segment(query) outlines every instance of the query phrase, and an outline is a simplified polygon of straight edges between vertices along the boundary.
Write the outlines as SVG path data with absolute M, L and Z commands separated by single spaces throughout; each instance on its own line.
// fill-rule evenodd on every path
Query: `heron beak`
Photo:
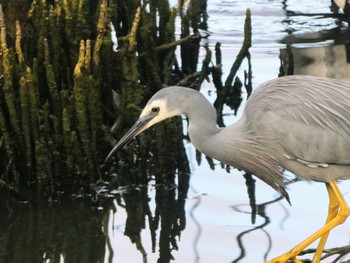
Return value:
M 147 128 L 147 124 L 156 116 L 151 114 L 149 115 L 143 116 L 139 118 L 136 122 L 130 129 L 119 141 L 110 152 L 106 158 L 104 163 L 107 163 L 116 152 L 129 142 L 135 137 Z

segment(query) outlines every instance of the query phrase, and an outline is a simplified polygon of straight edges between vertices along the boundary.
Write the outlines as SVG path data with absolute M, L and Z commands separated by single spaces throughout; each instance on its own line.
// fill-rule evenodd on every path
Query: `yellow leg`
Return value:
M 339 208 L 339 203 L 335 194 L 333 190 L 330 185 L 327 182 L 326 185 L 329 197 L 329 203 L 328 214 L 325 225 L 326 225 L 334 218 L 335 218 L 338 212 Z M 322 236 L 318 245 L 312 262 L 316 263 L 320 262 L 323 252 L 329 233 L 329 231 Z
M 301 262 L 295 258 L 296 256 L 307 247 L 316 240 L 322 236 L 328 233 L 332 229 L 337 226 L 343 223 L 349 215 L 350 210 L 343 197 L 337 185 L 335 179 L 326 186 L 330 189 L 328 192 L 330 196 L 330 202 L 334 202 L 332 197 L 335 197 L 339 205 L 339 210 L 337 214 L 328 222 L 320 229 L 312 235 L 300 243 L 290 251 L 272 260 L 266 263 L 286 263 L 289 259 L 293 262 Z M 323 251 L 323 246 L 321 243 L 321 245 Z M 326 240 L 322 241 L 325 243 Z M 333 214 L 333 208 L 332 211 Z M 327 238 L 322 238 L 325 239 Z

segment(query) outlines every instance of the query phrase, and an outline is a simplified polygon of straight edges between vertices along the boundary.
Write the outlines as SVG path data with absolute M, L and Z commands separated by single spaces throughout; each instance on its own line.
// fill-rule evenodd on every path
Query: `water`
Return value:
M 186 199 L 175 189 L 160 189 L 151 183 L 147 189 L 141 187 L 124 192 L 123 198 L 116 199 L 108 205 L 94 207 L 78 200 L 60 204 L 30 206 L 26 203 L 14 209 L 11 218 L 0 223 L 7 228 L 0 228 L 0 262 L 119 262 L 124 263 L 147 262 L 165 262 L 172 257 L 174 262 L 199 262 L 204 263 L 219 262 L 263 262 L 288 250 L 320 227 L 324 223 L 327 211 L 328 197 L 323 183 L 298 182 L 289 186 L 288 190 L 292 203 L 292 207 L 284 200 L 275 201 L 279 196 L 269 187 L 260 181 L 256 181 L 256 198 L 261 212 L 256 219 L 256 224 L 252 224 L 248 197 L 242 172 L 233 169 L 228 174 L 217 161 L 215 171 L 211 170 L 204 159 L 201 165 L 196 164 L 194 147 L 188 143 L 186 147 L 191 163 L 190 188 Z M 281 63 L 279 56 L 286 57 L 286 43 L 292 43 L 292 50 L 295 61 L 294 72 L 300 74 L 311 74 L 348 79 L 347 45 L 348 41 L 346 30 L 335 30 L 338 20 L 321 15 L 330 13 L 330 0 L 316 1 L 299 0 L 289 1 L 265 0 L 210 0 L 208 5 L 210 37 L 202 43 L 213 49 L 217 41 L 222 43 L 224 74 L 227 75 L 243 41 L 243 30 L 246 8 L 250 8 L 252 15 L 253 41 L 251 51 L 254 87 L 279 75 Z M 350 241 L 350 228 L 349 221 L 331 232 L 326 248 L 348 246 Z M 350 182 L 342 182 L 340 186 L 346 200 L 350 203 L 349 191 Z M 233 123 L 237 119 L 226 108 L 225 124 Z M 214 89 L 212 83 L 205 83 L 202 90 L 206 94 Z M 245 63 L 238 73 L 243 80 L 243 70 L 248 68 Z M 152 222 L 159 215 L 160 220 L 156 229 Z M 150 216 L 139 217 L 138 210 Z M 11 240 L 5 245 L 1 245 L 1 240 Z M 303 15 L 289 15 L 292 11 Z M 287 60 L 281 64 L 287 69 Z M 350 259 L 347 255 L 340 262 Z M 312 258 L 308 254 L 300 258 Z M 332 262 L 329 258 L 321 262 Z M 215 99 L 208 95 L 209 100 Z

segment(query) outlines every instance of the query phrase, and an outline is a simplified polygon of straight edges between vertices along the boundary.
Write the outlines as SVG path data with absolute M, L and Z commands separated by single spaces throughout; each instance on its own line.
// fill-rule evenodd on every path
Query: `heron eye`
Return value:
M 152 113 L 158 113 L 160 109 L 158 108 L 160 107 L 154 107 L 151 109 Z

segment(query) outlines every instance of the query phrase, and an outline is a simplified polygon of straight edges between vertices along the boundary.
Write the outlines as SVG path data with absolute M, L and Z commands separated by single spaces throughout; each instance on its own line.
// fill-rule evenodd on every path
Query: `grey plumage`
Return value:
M 232 125 L 225 128 L 219 128 L 216 124 L 216 113 L 213 107 L 201 93 L 190 89 L 176 86 L 162 89 L 150 99 L 142 113 L 141 118 L 148 116 L 149 120 L 142 129 L 137 131 L 134 136 L 156 123 L 172 116 L 183 114 L 187 115 L 189 119 L 189 135 L 194 146 L 203 153 L 222 162 L 252 173 L 278 191 L 283 193 L 285 181 L 282 175 L 283 169 L 289 170 L 301 178 L 308 180 L 314 180 L 328 182 L 333 179 L 345 179 L 350 177 L 350 109 L 348 105 L 350 101 L 350 85 L 339 80 L 308 76 L 288 76 L 272 80 L 263 84 L 256 89 L 248 100 L 241 119 Z M 153 113 L 151 108 L 159 108 L 159 112 Z M 120 146 L 114 148 L 108 159 Z
M 188 132 L 192 142 L 198 150 L 213 158 L 240 169 L 250 172 L 284 195 L 285 181 L 282 171 L 287 170 L 306 180 L 313 180 L 322 182 L 326 184 L 330 200 L 328 216 L 325 225 L 290 251 L 268 262 L 273 263 L 292 261 L 301 262 L 295 258 L 301 251 L 317 239 L 321 238 L 314 257 L 313 262 L 319 262 L 330 230 L 344 222 L 350 213 L 349 209 L 336 184 L 336 179 L 350 179 L 350 84 L 334 79 L 306 76 L 288 76 L 269 81 L 258 87 L 248 99 L 241 118 L 234 124 L 225 128 L 217 127 L 215 109 L 201 93 L 190 89 L 176 86 L 162 89 L 151 98 L 142 112 L 139 119 L 117 144 L 106 158 L 106 163 L 115 152 L 140 133 L 156 123 L 176 115 L 185 114 L 189 120 Z

